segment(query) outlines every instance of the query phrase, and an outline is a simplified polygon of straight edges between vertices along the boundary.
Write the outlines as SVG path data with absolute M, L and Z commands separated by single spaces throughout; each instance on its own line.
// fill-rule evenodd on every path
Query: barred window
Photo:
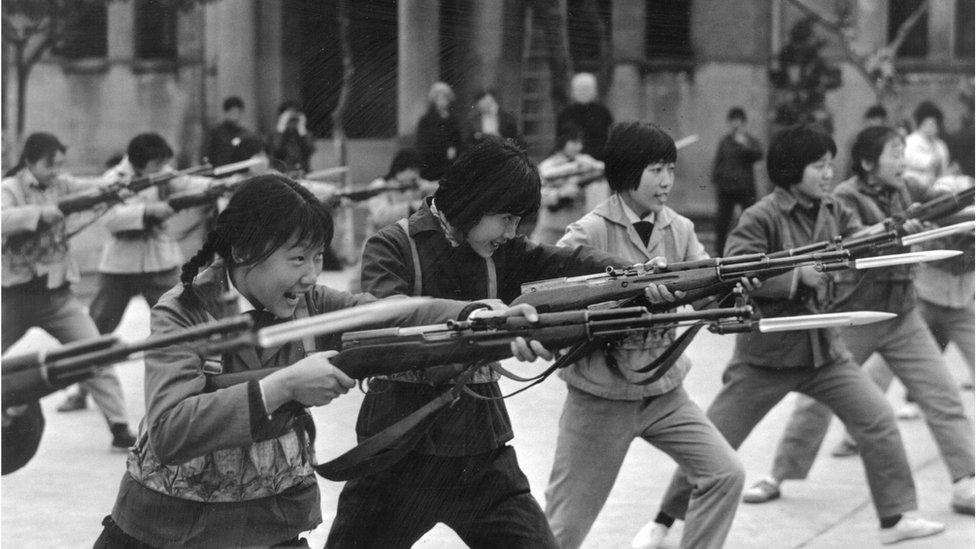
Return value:
M 102 57 L 107 56 L 107 9 L 105 3 L 89 2 L 80 2 L 67 14 L 63 38 L 55 47 L 53 53 L 67 59 L 76 59 Z
M 645 56 L 650 60 L 690 60 L 693 56 L 693 50 L 691 42 L 691 0 L 646 0 L 645 47 Z
M 135 54 L 136 59 L 175 59 L 177 55 L 177 14 L 175 9 L 158 0 L 136 0 L 135 6 L 135 22 L 134 26 Z

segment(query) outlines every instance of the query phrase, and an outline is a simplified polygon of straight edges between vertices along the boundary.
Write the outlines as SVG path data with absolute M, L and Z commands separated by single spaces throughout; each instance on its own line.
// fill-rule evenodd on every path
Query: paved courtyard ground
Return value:
M 47 430 L 36 458 L 20 471 L 0 479 L 0 543 L 5 547 L 90 547 L 101 529 L 100 520 L 110 512 L 124 468 L 124 455 L 109 453 L 110 435 L 96 409 L 61 415 L 53 410 L 63 396 L 56 394 L 42 400 L 47 420 Z M 809 481 L 785 485 L 784 499 L 766 505 L 741 505 L 726 546 L 732 548 L 872 548 L 878 546 L 876 521 L 859 459 L 833 459 L 827 454 L 842 433 L 836 420 Z M 643 523 L 653 516 L 675 465 L 668 457 L 641 441 L 634 441 L 615 487 L 586 542 L 587 548 L 624 548 Z M 929 433 L 922 420 L 899 422 L 914 473 L 923 516 L 947 523 L 946 534 L 898 546 L 943 549 L 974 548 L 974 518 L 953 513 L 948 509 L 949 479 Z M 562 381 L 554 378 L 507 401 L 517 436 L 512 443 L 537 499 L 542 501 L 552 459 L 558 418 L 566 390 Z M 732 350 L 732 337 L 702 333 L 688 350 L 694 366 L 685 383 L 694 399 L 706 407 L 720 387 L 720 374 Z M 317 449 L 320 462 L 334 457 L 354 445 L 353 425 L 363 395 L 353 392 L 330 405 L 313 410 L 319 432 Z M 789 396 L 757 428 L 739 451 L 752 482 L 768 470 L 778 438 L 794 401 Z M 141 360 L 118 365 L 133 426 L 144 412 Z M 333 517 L 341 484 L 319 480 L 323 495 L 324 524 L 308 535 L 312 547 L 321 547 Z M 148 335 L 146 304 L 138 299 L 131 304 L 119 332 L 124 339 L 138 339 Z M 418 542 L 417 547 L 444 548 L 464 547 L 454 532 L 440 525 Z M 54 344 L 47 335 L 34 329 L 11 353 L 16 353 Z M 950 348 L 949 362 L 960 381 L 968 375 L 957 350 Z M 324 283 L 343 288 L 349 272 L 323 274 Z M 903 391 L 898 385 L 888 396 L 895 406 L 901 402 Z M 681 526 L 676 526 L 670 537 L 672 547 L 677 547 Z M 544 365 L 512 365 L 508 367 L 536 371 Z M 973 392 L 962 393 L 972 415 Z

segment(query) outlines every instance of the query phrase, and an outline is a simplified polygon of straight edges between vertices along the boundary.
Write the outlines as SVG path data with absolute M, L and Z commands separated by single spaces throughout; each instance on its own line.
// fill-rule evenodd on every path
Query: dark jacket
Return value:
M 454 249 L 447 240 L 429 207 L 429 202 L 409 218 L 409 229 L 418 249 L 422 276 L 422 295 L 472 301 L 488 297 L 489 266 L 493 262 L 497 276 L 497 297 L 507 303 L 519 295 L 521 283 L 543 279 L 600 272 L 608 265 L 625 264 L 622 260 L 591 248 L 561 248 L 533 243 L 521 235 L 500 246 L 489 260 L 480 257 L 466 243 Z M 454 405 L 442 411 L 418 448 L 423 453 L 438 455 L 470 455 L 494 450 L 512 438 L 512 429 L 503 401 L 483 401 L 464 395 Z M 414 266 L 407 237 L 398 224 L 386 227 L 367 241 L 364 251 L 362 273 L 362 288 L 378 297 L 413 294 Z M 384 391 L 369 391 L 360 410 L 357 432 L 361 438 L 372 435 L 426 404 L 445 390 L 420 383 L 391 382 Z M 497 396 L 501 393 L 496 382 L 471 385 L 478 394 Z
M 242 138 L 247 136 L 251 133 L 241 126 L 228 120 L 224 120 L 208 132 L 200 155 L 207 159 L 209 163 L 215 166 L 220 166 L 234 161 L 234 153 Z
M 753 164 L 762 158 L 763 154 L 761 146 L 757 140 L 751 136 L 746 135 L 747 147 L 736 141 L 733 134 L 728 134 L 720 142 L 716 153 L 713 170 L 712 179 L 720 191 L 754 191 L 754 173 Z
M 917 302 L 913 281 L 916 268 L 913 264 L 877 269 L 840 271 L 837 275 L 838 281 L 831 309 L 840 311 L 869 310 L 902 314 L 914 308 Z M 892 215 L 902 213 L 912 203 L 905 189 L 898 190 L 887 188 L 874 188 L 856 177 L 843 182 L 836 187 L 833 193 L 857 218 L 865 226 L 873 225 Z
M 516 119 L 506 111 L 498 110 L 498 130 L 501 137 L 512 140 L 521 147 L 525 147 Z M 481 140 L 484 136 L 481 130 L 481 115 L 476 109 L 470 113 L 466 119 L 464 129 L 464 142 L 467 147 Z
M 447 118 L 442 118 L 436 109 L 430 109 L 421 118 L 418 123 L 416 142 L 416 147 L 422 158 L 421 177 L 431 181 L 439 180 L 453 159 L 448 158 L 448 148 L 455 147 L 455 155 L 460 154 L 463 144 L 460 122 L 454 114 L 450 114 Z
M 857 218 L 834 197 L 825 196 L 807 221 L 802 216 L 807 215 L 788 191 L 776 186 L 774 191 L 744 211 L 736 228 L 730 233 L 723 256 L 771 252 L 787 249 L 841 236 L 849 236 L 861 228 Z M 737 335 L 732 362 L 771 368 L 820 367 L 849 355 L 835 328 L 765 334 L 747 333 Z M 789 273 L 768 279 L 752 295 L 754 303 L 763 317 L 769 318 L 823 312 L 826 302 L 818 297 L 812 289 L 799 283 L 798 273 L 794 270 Z
M 558 114 L 556 124 L 557 138 L 561 129 L 568 124 L 574 124 L 583 131 L 583 153 L 588 154 L 599 160 L 604 160 L 604 150 L 608 135 L 609 129 L 613 122 L 612 113 L 604 106 L 595 102 L 584 104 L 574 103 L 567 106 Z

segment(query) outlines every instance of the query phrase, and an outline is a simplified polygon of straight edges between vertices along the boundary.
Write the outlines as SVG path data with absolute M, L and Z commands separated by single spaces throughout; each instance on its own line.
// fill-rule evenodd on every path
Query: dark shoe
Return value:
M 61 404 L 57 406 L 56 410 L 61 413 L 84 410 L 87 408 L 87 399 L 85 394 L 73 393 L 75 394 L 69 394 Z
M 751 504 L 764 503 L 779 498 L 781 495 L 778 485 L 767 479 L 758 482 L 754 485 L 743 492 L 742 502 Z
M 130 447 L 134 446 L 136 441 L 127 424 L 114 424 L 109 427 L 113 437 L 111 445 L 111 451 L 127 453 Z

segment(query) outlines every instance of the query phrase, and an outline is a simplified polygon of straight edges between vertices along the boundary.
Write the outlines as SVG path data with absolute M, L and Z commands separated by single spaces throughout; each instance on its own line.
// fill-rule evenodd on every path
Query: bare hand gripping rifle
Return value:
M 440 395 L 420 408 L 333 460 L 315 467 L 316 473 L 327 479 L 341 481 L 379 472 L 394 464 L 413 448 L 429 427 L 437 412 L 465 393 L 473 398 L 486 399 L 466 387 L 477 368 L 490 364 L 498 373 L 517 381 L 530 382 L 523 390 L 541 382 L 557 369 L 571 364 L 606 342 L 623 338 L 630 334 L 651 329 L 667 329 L 690 325 L 694 330 L 706 325 L 718 333 L 737 331 L 780 331 L 874 322 L 895 316 L 888 313 L 853 313 L 754 320 L 749 305 L 728 308 L 658 314 L 639 307 L 540 314 L 538 322 L 529 323 L 525 318 L 484 319 L 408 328 L 394 328 L 345 333 L 342 339 L 342 350 L 329 360 L 352 377 L 358 378 L 460 362 L 467 364 Z M 527 378 L 515 375 L 492 362 L 511 356 L 510 343 L 518 337 L 538 341 L 550 349 L 569 347 L 569 351 L 539 375 Z M 270 374 L 277 369 L 264 369 L 209 377 L 213 389 L 224 388 Z M 651 374 L 639 384 L 652 383 L 665 374 L 673 361 L 660 361 L 637 372 Z
M 912 244 L 945 235 L 936 232 L 949 229 L 944 228 L 902 237 L 894 230 L 854 238 L 829 240 L 767 254 L 760 253 L 675 263 L 660 269 L 650 269 L 641 264 L 620 268 L 608 267 L 604 273 L 531 282 L 522 285 L 522 293 L 511 304 L 528 303 L 542 313 L 584 308 L 605 303 L 622 303 L 643 296 L 645 288 L 653 284 L 664 285 L 670 292 L 682 291 L 686 294 L 675 301 L 649 305 L 652 312 L 664 311 L 709 297 L 723 295 L 730 292 L 742 277 L 764 280 L 786 273 L 797 267 L 812 266 L 823 272 L 845 269 L 864 269 L 944 259 L 958 254 L 946 251 L 918 252 L 869 258 L 857 257 L 871 254 L 888 246 Z M 965 231 L 971 224 L 958 228 Z
M 206 176 L 220 176 L 248 169 L 258 164 L 264 163 L 263 160 L 252 159 L 214 167 L 209 164 L 203 164 L 182 170 L 153 174 L 134 178 L 127 182 L 118 182 L 63 197 L 57 202 L 57 206 L 65 215 L 85 211 L 99 205 L 123 202 L 127 196 L 131 196 L 151 187 L 161 185 L 176 178 L 193 175 Z
M 385 300 L 301 319 L 284 322 L 255 331 L 251 317 L 246 315 L 227 318 L 130 343 L 123 342 L 111 335 L 76 342 L 49 350 L 2 358 L 0 365 L 2 372 L 2 408 L 26 404 L 91 376 L 96 368 L 124 360 L 139 352 L 180 344 L 189 345 L 202 354 L 222 353 L 248 347 L 274 347 L 310 336 L 318 336 L 358 329 L 396 319 L 430 302 L 430 298 L 404 298 Z

